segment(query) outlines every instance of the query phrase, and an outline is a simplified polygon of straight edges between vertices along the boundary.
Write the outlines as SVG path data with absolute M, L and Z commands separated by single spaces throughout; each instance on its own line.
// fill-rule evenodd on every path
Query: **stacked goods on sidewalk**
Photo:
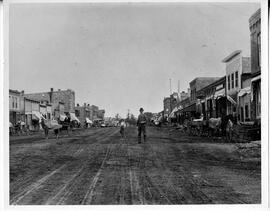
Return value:
M 261 139 L 260 134 L 260 126 L 253 123 L 240 123 L 242 124 L 235 125 L 233 131 L 233 141 L 242 142 L 247 142 L 251 141 L 260 140 Z

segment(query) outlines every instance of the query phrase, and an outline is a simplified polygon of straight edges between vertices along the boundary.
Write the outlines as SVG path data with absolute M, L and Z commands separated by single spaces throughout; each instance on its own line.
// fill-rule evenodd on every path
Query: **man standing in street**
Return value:
M 138 129 L 138 142 L 140 145 L 141 141 L 141 134 L 143 133 L 144 138 L 144 142 L 146 142 L 146 127 L 145 129 L 146 123 L 146 119 L 147 121 L 145 114 L 142 112 L 144 111 L 143 108 L 140 108 L 140 113 L 138 117 L 137 123 Z

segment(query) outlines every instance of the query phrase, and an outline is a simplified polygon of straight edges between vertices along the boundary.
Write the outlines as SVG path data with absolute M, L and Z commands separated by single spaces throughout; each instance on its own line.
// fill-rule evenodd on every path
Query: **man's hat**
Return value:
M 143 107 L 142 109 L 141 107 L 139 111 L 144 111 Z

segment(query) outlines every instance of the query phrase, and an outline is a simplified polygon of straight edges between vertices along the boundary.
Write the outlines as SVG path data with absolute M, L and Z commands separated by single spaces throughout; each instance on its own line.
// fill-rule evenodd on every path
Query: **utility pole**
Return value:
M 169 115 L 172 111 L 172 107 L 171 96 L 172 93 L 171 88 L 171 79 L 169 79 L 170 83 L 170 97 L 169 95 L 170 99 L 170 110 Z
M 170 83 L 170 96 L 172 94 L 171 87 L 171 79 L 169 79 Z
M 181 98 L 181 96 L 180 93 L 181 95 L 180 90 L 180 80 L 178 80 L 178 102 L 180 102 Z

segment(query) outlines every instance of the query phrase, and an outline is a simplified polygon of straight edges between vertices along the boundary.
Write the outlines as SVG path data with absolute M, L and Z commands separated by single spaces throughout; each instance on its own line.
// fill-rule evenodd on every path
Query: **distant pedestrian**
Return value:
M 138 117 L 137 123 L 138 129 L 138 142 L 140 145 L 141 141 L 141 135 L 143 132 L 144 142 L 146 142 L 146 123 L 147 119 L 144 113 L 142 112 L 144 111 L 143 108 L 140 108 L 140 113 Z
M 122 138 L 125 138 L 125 131 L 126 125 L 125 120 L 121 119 L 123 120 L 120 120 L 120 133 Z

